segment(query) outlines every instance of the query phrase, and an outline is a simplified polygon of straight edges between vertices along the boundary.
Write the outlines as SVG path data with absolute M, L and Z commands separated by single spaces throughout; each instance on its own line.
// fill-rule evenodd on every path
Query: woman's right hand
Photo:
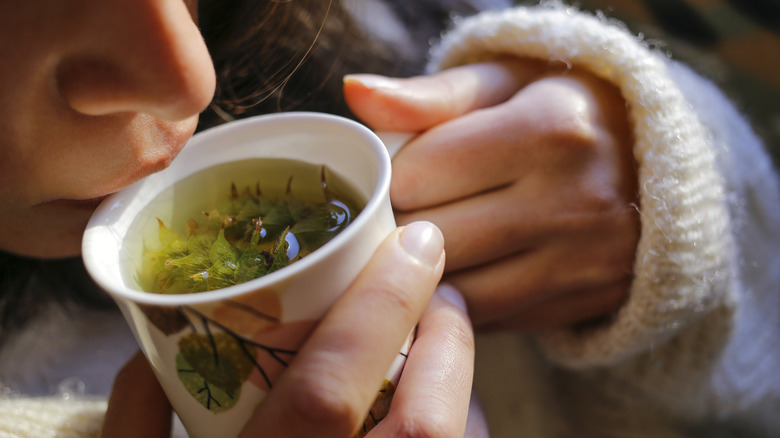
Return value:
M 388 415 L 366 436 L 371 437 L 459 437 L 465 434 L 472 386 L 474 349 L 473 334 L 462 297 L 451 287 L 443 286 L 434 294 L 444 267 L 443 239 L 439 230 L 428 222 L 417 222 L 398 229 L 389 235 L 356 280 L 326 315 L 246 425 L 240 437 L 351 437 L 360 428 L 390 365 L 410 331 L 417 325 L 417 338 L 411 349 Z M 166 420 L 171 414 L 164 408 L 144 409 L 137 397 L 138 388 L 154 388 L 146 398 L 155 401 L 152 406 L 165 406 L 146 361 L 136 360 L 117 377 L 102 433 L 102 437 L 167 437 Z M 470 436 L 487 436 L 483 421 L 473 421 L 469 426 Z M 472 409 L 478 420 L 482 414 Z
M 350 437 L 361 424 L 392 361 L 409 333 L 419 321 L 418 336 L 411 350 L 388 415 L 369 433 L 369 437 L 463 436 L 471 389 L 474 347 L 471 326 L 464 311 L 438 297 L 431 298 L 444 268 L 443 236 L 436 227 L 426 222 L 417 222 L 400 229 L 389 236 L 357 279 L 321 322 L 245 428 L 242 437 L 264 436 L 283 437 Z

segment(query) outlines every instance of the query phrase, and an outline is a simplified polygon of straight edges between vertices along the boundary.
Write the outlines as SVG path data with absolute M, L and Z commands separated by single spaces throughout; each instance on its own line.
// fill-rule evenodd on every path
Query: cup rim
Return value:
M 384 198 L 389 192 L 391 173 L 390 156 L 380 138 L 367 127 L 351 119 L 326 113 L 297 111 L 291 112 L 259 115 L 226 123 L 203 131 L 193 135 L 173 162 L 189 148 L 197 148 L 199 144 L 206 144 L 213 141 L 235 129 L 258 128 L 281 120 L 290 121 L 318 120 L 348 128 L 363 137 L 378 160 L 378 170 L 376 186 L 362 211 L 350 225 L 332 239 L 310 254 L 285 268 L 246 282 L 219 289 L 204 292 L 181 294 L 163 294 L 145 291 L 118 284 L 101 268 L 100 255 L 94 242 L 109 238 L 118 239 L 103 222 L 111 218 L 118 218 L 127 213 L 118 211 L 113 207 L 119 202 L 129 200 L 149 178 L 167 172 L 168 168 L 143 178 L 104 199 L 93 213 L 86 227 L 82 240 L 82 259 L 89 274 L 98 285 L 112 296 L 139 303 L 164 306 L 178 306 L 214 302 L 271 286 L 292 277 L 327 258 L 344 246 L 369 223 L 371 214 L 380 208 Z M 193 172 L 170 181 L 166 188 Z

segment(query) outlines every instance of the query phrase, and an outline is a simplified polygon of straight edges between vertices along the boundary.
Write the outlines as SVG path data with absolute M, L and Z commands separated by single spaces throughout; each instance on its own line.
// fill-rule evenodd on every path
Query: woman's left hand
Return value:
M 445 280 L 455 285 L 466 297 L 475 326 L 534 329 L 562 327 L 609 314 L 619 308 L 628 294 L 639 231 L 632 135 L 625 102 L 616 88 L 586 71 L 563 68 L 536 60 L 507 58 L 449 69 L 430 76 L 398 79 L 372 75 L 355 75 L 345 78 L 345 96 L 354 114 L 375 130 L 418 132 L 418 136 L 404 146 L 394 158 L 391 197 L 399 224 L 425 219 L 438 225 L 445 237 L 447 256 Z

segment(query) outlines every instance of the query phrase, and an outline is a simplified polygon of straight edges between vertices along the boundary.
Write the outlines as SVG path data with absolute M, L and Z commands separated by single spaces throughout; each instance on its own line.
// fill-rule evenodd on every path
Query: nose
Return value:
M 79 34 L 65 52 L 56 67 L 56 80 L 58 92 L 71 108 L 82 114 L 96 116 L 127 112 L 143 113 L 171 121 L 181 120 L 197 114 L 209 104 L 215 90 L 215 74 L 210 56 L 196 24 L 194 14 L 183 0 L 115 0 L 86 2 L 92 6 L 80 10 L 77 30 Z

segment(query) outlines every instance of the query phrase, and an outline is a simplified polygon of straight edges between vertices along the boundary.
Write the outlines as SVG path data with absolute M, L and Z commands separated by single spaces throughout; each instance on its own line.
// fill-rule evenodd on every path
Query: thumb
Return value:
M 477 109 L 492 106 L 507 100 L 544 70 L 546 63 L 536 60 L 517 58 L 506 58 L 499 60 L 460 66 L 431 75 L 408 78 L 393 78 L 370 74 L 353 74 L 344 77 L 344 90 L 346 102 L 354 114 L 374 130 L 419 132 Z

